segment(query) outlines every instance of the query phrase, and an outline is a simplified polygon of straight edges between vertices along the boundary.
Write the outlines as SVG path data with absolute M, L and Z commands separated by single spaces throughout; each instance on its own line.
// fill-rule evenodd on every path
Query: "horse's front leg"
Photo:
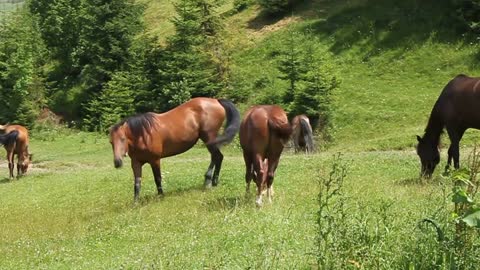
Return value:
M 160 159 L 158 159 L 151 163 L 150 163 L 154 177 L 155 183 L 157 187 L 158 195 L 162 195 L 163 193 L 162 184 L 162 180 L 160 164 Z
M 453 144 L 451 144 L 448 150 L 448 156 L 447 163 L 445 167 L 445 173 L 447 173 L 449 171 L 453 157 L 453 152 L 454 152 L 453 148 Z
M 142 166 L 143 164 L 138 161 L 132 159 L 131 164 L 134 176 L 134 201 L 137 202 L 138 200 L 141 187 L 142 170 Z
M 459 143 L 465 131 L 465 129 L 461 128 L 456 128 L 450 127 L 452 128 L 447 128 L 447 131 L 450 138 L 451 144 L 448 151 L 448 157 L 447 166 L 449 167 L 451 163 L 451 159 L 453 159 L 454 164 L 454 168 L 457 169 L 459 168 Z

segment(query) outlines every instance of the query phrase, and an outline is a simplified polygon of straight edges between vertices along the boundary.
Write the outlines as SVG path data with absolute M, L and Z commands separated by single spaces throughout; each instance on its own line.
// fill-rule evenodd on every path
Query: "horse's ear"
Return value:
M 419 136 L 417 134 L 416 138 L 417 136 L 417 140 L 418 142 L 422 142 L 423 139 Z

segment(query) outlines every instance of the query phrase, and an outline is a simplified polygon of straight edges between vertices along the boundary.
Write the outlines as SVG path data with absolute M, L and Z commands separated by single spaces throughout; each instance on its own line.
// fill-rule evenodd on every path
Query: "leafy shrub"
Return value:
M 0 24 L 0 122 L 14 122 L 25 125 L 31 126 L 36 118 L 41 107 L 45 104 L 43 83 L 39 75 L 45 51 L 43 44 L 38 34 L 34 17 L 21 9 L 5 18 Z
M 472 31 L 477 33 L 480 32 L 480 0 L 453 0 L 457 8 L 457 13 L 461 23 L 468 27 Z
M 445 193 L 452 204 L 443 208 L 445 217 L 438 220 L 427 218 L 421 221 L 424 224 L 429 224 L 434 227 L 437 241 L 431 248 L 436 252 L 435 265 L 442 268 L 447 267 L 451 269 L 476 269 L 480 261 L 478 254 L 480 251 L 480 203 L 476 198 L 480 184 L 480 179 L 477 178 L 480 172 L 480 152 L 475 148 L 469 158 L 469 166 L 453 172 L 442 177 L 446 187 L 451 187 L 451 193 Z
M 245 9 L 250 5 L 252 4 L 252 0 L 234 0 L 233 3 L 233 9 L 238 12 L 239 12 Z
M 268 13 L 272 14 L 282 12 L 286 10 L 293 1 L 294 0 L 258 0 L 258 2 L 263 9 Z

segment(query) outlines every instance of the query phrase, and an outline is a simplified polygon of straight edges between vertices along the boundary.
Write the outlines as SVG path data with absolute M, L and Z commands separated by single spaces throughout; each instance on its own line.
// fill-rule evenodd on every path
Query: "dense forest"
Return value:
M 66 121 L 69 125 L 88 130 L 104 131 L 119 119 L 134 113 L 150 111 L 163 112 L 191 98 L 200 96 L 229 98 L 238 103 L 275 103 L 283 105 L 291 115 L 305 113 L 322 126 L 326 137 L 332 108 L 331 94 L 342 82 L 329 58 L 317 50 L 304 34 L 292 31 L 277 50 L 270 53 L 272 58 L 276 58 L 277 79 L 284 82 L 284 89 L 269 89 L 267 80 L 256 78 L 252 83 L 239 73 L 232 62 L 232 54 L 239 49 L 226 38 L 225 16 L 258 4 L 263 10 L 262 16 L 275 18 L 287 13 L 302 1 L 272 0 L 234 0 L 230 10 L 219 12 L 222 2 L 209 0 L 183 0 L 175 2 L 175 14 L 171 21 L 174 27 L 174 33 L 166 36 L 147 35 L 144 19 L 145 4 L 131 0 L 46 0 L 42 1 L 27 1 L 21 8 L 2 19 L 0 33 L 0 122 L 16 122 L 30 126 L 34 125 L 41 111 L 48 109 Z M 467 1 L 453 0 L 447 5 L 450 10 L 456 10 L 454 15 L 465 33 L 478 31 L 480 7 L 479 1 Z M 412 1 L 410 8 L 417 9 L 421 1 Z M 254 92 L 260 88 L 261 96 Z M 369 5 L 375 5 L 375 1 L 370 1 Z

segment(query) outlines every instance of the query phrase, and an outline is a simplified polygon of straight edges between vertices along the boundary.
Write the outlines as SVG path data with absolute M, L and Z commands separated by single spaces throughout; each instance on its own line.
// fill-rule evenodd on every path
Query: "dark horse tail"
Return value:
M 305 119 L 301 118 L 300 121 L 302 132 L 304 134 L 304 138 L 308 152 L 312 152 L 313 150 L 314 145 L 313 144 L 313 136 L 312 129 L 310 125 Z
M 239 111 L 236 108 L 232 102 L 226 99 L 218 99 L 218 101 L 225 110 L 226 114 L 226 125 L 223 134 L 217 137 L 210 145 L 214 145 L 221 146 L 232 142 L 235 136 L 239 132 L 240 124 L 241 120 Z
M 285 141 L 285 142 L 288 141 L 293 131 L 291 126 L 289 122 L 287 121 L 285 122 L 280 119 L 273 118 L 268 120 L 268 125 L 271 131 L 275 134 L 281 139 Z
M 0 135 L 0 145 L 4 145 L 7 146 L 12 144 L 15 143 L 19 134 L 20 133 L 16 130 L 14 130 L 10 132 L 9 133 Z

